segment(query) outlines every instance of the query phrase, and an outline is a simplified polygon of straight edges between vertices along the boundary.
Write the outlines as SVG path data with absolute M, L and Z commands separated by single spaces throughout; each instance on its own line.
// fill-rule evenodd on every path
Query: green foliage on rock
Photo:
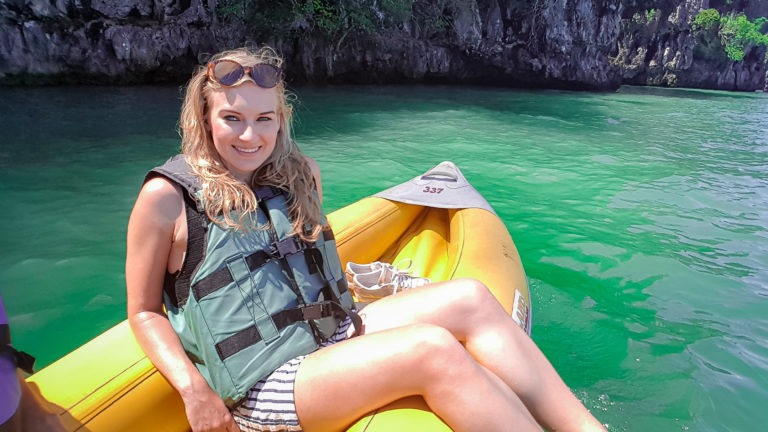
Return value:
M 287 0 L 283 1 L 267 0 L 219 0 L 216 10 L 218 16 L 226 20 L 240 20 L 247 24 L 255 36 L 262 38 L 293 39 L 306 37 L 324 39 L 334 41 L 338 45 L 360 35 L 386 36 L 390 31 L 406 29 L 419 33 L 420 37 L 433 38 L 450 37 L 455 27 L 457 16 L 465 18 L 467 9 L 472 5 L 465 0 Z M 531 7 L 526 1 L 512 2 L 517 7 L 529 9 L 536 5 L 543 4 L 543 0 L 534 0 Z
M 413 4 L 407 0 L 298 0 L 282 1 L 260 0 L 220 0 L 217 7 L 219 17 L 241 19 L 251 26 L 257 34 L 281 37 L 311 34 L 331 39 L 343 37 L 350 33 L 368 34 L 381 32 L 388 28 L 396 27 L 413 18 Z
M 695 30 L 703 30 L 708 31 L 720 24 L 721 17 L 720 13 L 715 9 L 709 9 L 701 11 L 697 14 L 691 27 Z
M 719 39 L 728 58 L 734 61 L 742 61 L 747 49 L 757 46 L 768 46 L 768 35 L 762 33 L 768 22 L 768 18 L 762 17 L 758 18 L 754 21 L 750 20 L 743 14 L 721 16 L 716 9 L 707 9 L 698 13 L 692 24 L 692 29 L 704 37 L 708 35 L 712 37 L 716 35 Z
M 748 19 L 745 15 L 741 14 L 736 16 L 726 16 L 721 19 L 720 32 L 721 39 L 728 55 L 730 59 L 738 61 L 743 59 L 745 52 L 745 48 L 752 46 L 768 46 L 768 36 L 760 32 L 761 28 L 766 21 L 766 18 L 762 17 L 753 22 Z

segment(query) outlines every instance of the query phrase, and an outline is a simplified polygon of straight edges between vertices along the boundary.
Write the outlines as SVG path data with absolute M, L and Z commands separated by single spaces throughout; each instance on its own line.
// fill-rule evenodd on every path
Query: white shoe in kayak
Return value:
M 345 272 L 348 283 L 353 283 L 354 276 L 359 274 L 374 273 L 382 269 L 388 272 L 395 273 L 410 274 L 413 263 L 413 260 L 409 258 L 404 258 L 395 265 L 389 263 L 377 261 L 367 264 L 359 264 L 351 262 L 347 263 Z
M 359 301 L 366 302 L 370 302 L 406 289 L 426 285 L 432 282 L 429 278 L 412 276 L 405 271 L 397 271 L 395 267 L 388 264 L 385 264 L 378 269 L 370 272 L 355 274 L 350 285 Z

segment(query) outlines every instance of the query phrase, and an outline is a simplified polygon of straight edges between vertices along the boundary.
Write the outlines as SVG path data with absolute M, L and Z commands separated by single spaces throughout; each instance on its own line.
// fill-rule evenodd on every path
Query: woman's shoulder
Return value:
M 146 193 L 154 195 L 159 195 L 164 198 L 166 198 L 177 195 L 181 198 L 181 189 L 179 185 L 166 177 L 158 176 L 150 179 L 145 182 L 140 193 Z
M 315 159 L 307 155 L 302 155 L 305 161 L 309 166 L 314 176 L 316 172 L 318 175 L 320 171 L 320 169 L 319 165 Z
M 152 178 L 145 182 L 140 192 L 134 208 L 139 208 L 151 215 L 160 216 L 167 220 L 175 220 L 183 208 L 183 197 L 181 187 L 167 178 L 161 176 Z
M 319 165 L 316 160 L 311 157 L 306 155 L 302 155 L 302 156 L 309 167 L 312 175 L 316 183 L 319 183 L 320 177 L 321 177 Z
M 314 187 L 317 191 L 319 200 L 322 202 L 322 188 L 320 168 L 316 160 L 309 156 L 303 155 L 304 158 L 310 169 L 314 183 Z

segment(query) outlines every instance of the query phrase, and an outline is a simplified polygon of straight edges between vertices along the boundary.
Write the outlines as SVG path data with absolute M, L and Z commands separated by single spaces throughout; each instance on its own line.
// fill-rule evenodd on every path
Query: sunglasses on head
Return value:
M 265 88 L 271 88 L 276 86 L 279 81 L 281 72 L 281 68 L 270 64 L 262 63 L 245 67 L 233 60 L 222 59 L 208 63 L 208 78 L 213 81 L 225 86 L 232 86 L 240 82 L 243 77 L 247 74 L 259 86 Z

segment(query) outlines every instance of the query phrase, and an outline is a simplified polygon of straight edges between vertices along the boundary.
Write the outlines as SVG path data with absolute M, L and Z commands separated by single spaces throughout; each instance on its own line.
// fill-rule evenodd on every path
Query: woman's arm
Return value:
M 127 303 L 128 319 L 138 342 L 151 361 L 181 395 L 185 404 L 187 416 L 193 431 L 237 431 L 238 429 L 224 403 L 210 387 L 185 353 L 180 341 L 163 310 L 162 286 L 174 237 L 180 221 L 184 220 L 183 198 L 179 189 L 164 178 L 156 178 L 146 183 L 142 189 L 133 208 L 128 225 L 126 267 Z

